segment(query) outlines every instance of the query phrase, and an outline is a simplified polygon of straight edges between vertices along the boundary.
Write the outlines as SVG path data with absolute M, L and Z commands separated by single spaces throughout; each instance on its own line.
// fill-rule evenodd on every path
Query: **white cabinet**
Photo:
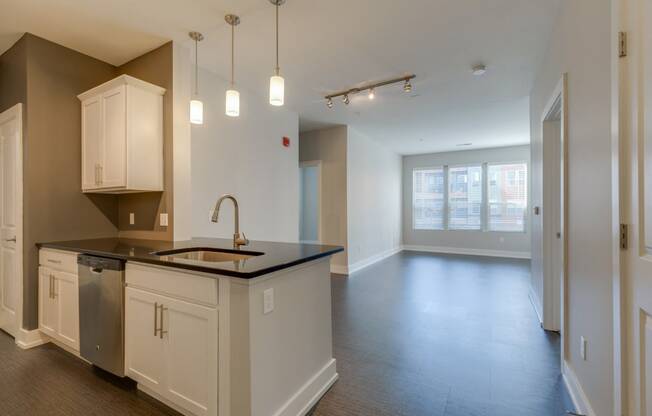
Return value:
M 218 309 L 214 307 L 198 304 L 132 287 L 126 287 L 125 314 L 126 370 L 128 376 L 159 396 L 194 415 L 218 415 Z M 126 280 L 130 281 L 128 269 Z
M 81 100 L 82 118 L 82 188 L 83 192 L 104 193 L 121 193 L 159 191 L 163 191 L 163 97 L 165 89 L 127 75 L 116 78 L 77 96 Z
M 45 334 L 71 348 L 75 351 L 79 351 L 79 308 L 78 279 L 77 275 L 41 266 L 39 270 L 39 329 Z

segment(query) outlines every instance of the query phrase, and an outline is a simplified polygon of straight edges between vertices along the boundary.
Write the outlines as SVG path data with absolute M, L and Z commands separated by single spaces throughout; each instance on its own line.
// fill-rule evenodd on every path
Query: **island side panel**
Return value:
M 230 395 L 230 413 L 227 414 L 248 416 L 252 414 L 251 403 L 251 372 L 250 349 L 250 321 L 249 317 L 250 301 L 249 295 L 250 287 L 239 283 L 235 279 L 230 281 L 229 288 L 230 297 L 229 302 L 229 348 L 227 360 L 230 366 L 230 384 L 228 388 Z M 221 354 L 228 353 L 222 350 Z
M 250 335 L 252 416 L 297 416 L 321 397 L 337 378 L 332 346 L 332 330 L 330 258 L 326 258 L 297 267 L 268 279 L 261 279 L 249 287 L 249 323 Z M 271 287 L 274 291 L 274 310 L 267 314 L 263 314 L 263 292 Z

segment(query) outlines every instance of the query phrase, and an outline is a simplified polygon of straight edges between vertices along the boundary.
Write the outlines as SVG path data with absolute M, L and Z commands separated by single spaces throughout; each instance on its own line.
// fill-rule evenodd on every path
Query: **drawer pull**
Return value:
M 47 259 L 48 262 L 55 264 L 60 264 L 63 262 L 60 260 Z

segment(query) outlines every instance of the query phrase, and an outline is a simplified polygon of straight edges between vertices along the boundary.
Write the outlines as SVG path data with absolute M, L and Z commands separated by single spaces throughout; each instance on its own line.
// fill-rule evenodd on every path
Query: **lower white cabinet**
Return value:
M 43 333 L 73 349 L 79 352 L 79 309 L 78 276 L 74 274 L 45 267 L 39 267 L 39 328 Z
M 125 352 L 127 376 L 137 381 L 140 385 L 189 413 L 200 416 L 214 416 L 218 414 L 218 309 L 131 287 L 127 287 L 125 294 Z

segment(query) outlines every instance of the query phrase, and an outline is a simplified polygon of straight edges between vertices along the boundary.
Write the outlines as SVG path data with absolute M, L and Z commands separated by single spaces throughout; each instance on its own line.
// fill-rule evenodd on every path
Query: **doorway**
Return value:
M 303 243 L 314 243 L 316 244 L 321 242 L 321 161 L 308 161 L 300 163 L 300 241 Z
M 23 219 L 22 210 L 22 105 L 19 104 L 0 114 L 0 328 L 17 339 L 19 330 L 22 326 L 22 288 L 23 284 L 22 271 L 22 223 Z

